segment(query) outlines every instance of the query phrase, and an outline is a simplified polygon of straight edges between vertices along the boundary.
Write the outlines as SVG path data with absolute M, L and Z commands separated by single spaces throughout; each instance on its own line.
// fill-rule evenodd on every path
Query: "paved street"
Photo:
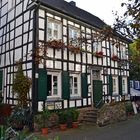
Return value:
M 70 129 L 64 132 L 60 132 L 50 133 L 48 137 L 51 138 L 53 138 L 55 136 L 59 136 L 60 138 L 60 140 L 140 140 L 140 115 L 138 115 L 136 116 L 131 118 L 126 121 L 121 122 L 114 124 L 109 125 L 104 127 L 92 126 L 89 125 L 88 127 L 86 126 L 81 126 L 77 129 Z

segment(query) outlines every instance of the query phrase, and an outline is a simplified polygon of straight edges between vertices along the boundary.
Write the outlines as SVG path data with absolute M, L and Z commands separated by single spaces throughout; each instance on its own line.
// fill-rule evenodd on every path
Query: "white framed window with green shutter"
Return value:
M 117 95 L 118 93 L 118 77 L 116 76 L 112 76 L 113 89 L 113 95 Z
M 77 97 L 81 96 L 81 85 L 80 74 L 70 74 L 70 97 Z
M 58 21 L 52 18 L 48 18 L 47 21 L 47 40 L 51 40 L 56 39 L 57 40 L 62 39 L 62 25 L 61 21 Z
M 48 72 L 47 77 L 47 91 L 48 89 L 47 94 L 47 98 L 54 98 L 57 97 L 55 98 L 59 97 L 60 99 L 61 95 L 61 73 L 59 72 Z
M 122 92 L 123 94 L 127 94 L 127 78 L 126 77 L 122 77 Z

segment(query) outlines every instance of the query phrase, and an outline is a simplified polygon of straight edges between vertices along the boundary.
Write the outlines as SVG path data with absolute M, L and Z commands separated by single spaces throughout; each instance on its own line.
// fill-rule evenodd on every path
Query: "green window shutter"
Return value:
M 127 82 L 128 94 L 130 94 L 130 77 L 127 77 Z
M 63 71 L 62 74 L 62 99 L 69 99 L 70 97 L 70 81 L 69 72 L 65 71 Z
M 3 80 L 3 70 L 0 70 L 0 90 L 2 90 Z
M 88 97 L 88 87 L 87 78 L 87 74 L 86 73 L 82 73 L 81 76 L 81 89 L 82 97 L 84 98 Z
M 109 75 L 108 77 L 109 89 L 109 95 L 112 96 L 113 88 L 113 84 L 112 75 Z
M 39 69 L 38 71 L 39 75 L 38 82 L 38 101 L 42 101 L 46 100 L 47 96 L 47 70 L 45 69 Z
M 122 91 L 122 76 L 120 76 L 118 77 L 119 81 L 118 79 L 119 87 L 119 94 L 122 95 L 123 94 Z

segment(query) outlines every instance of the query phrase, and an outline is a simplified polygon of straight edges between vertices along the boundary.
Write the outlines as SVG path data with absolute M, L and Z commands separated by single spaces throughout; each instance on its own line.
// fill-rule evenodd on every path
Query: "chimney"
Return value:
M 72 1 L 68 2 L 73 6 L 76 6 L 76 2 Z

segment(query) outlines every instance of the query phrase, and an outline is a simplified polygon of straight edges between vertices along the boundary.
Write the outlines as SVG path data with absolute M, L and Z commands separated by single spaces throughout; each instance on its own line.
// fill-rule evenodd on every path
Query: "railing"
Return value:
M 96 108 L 100 108 L 104 102 L 102 98 L 95 106 Z

